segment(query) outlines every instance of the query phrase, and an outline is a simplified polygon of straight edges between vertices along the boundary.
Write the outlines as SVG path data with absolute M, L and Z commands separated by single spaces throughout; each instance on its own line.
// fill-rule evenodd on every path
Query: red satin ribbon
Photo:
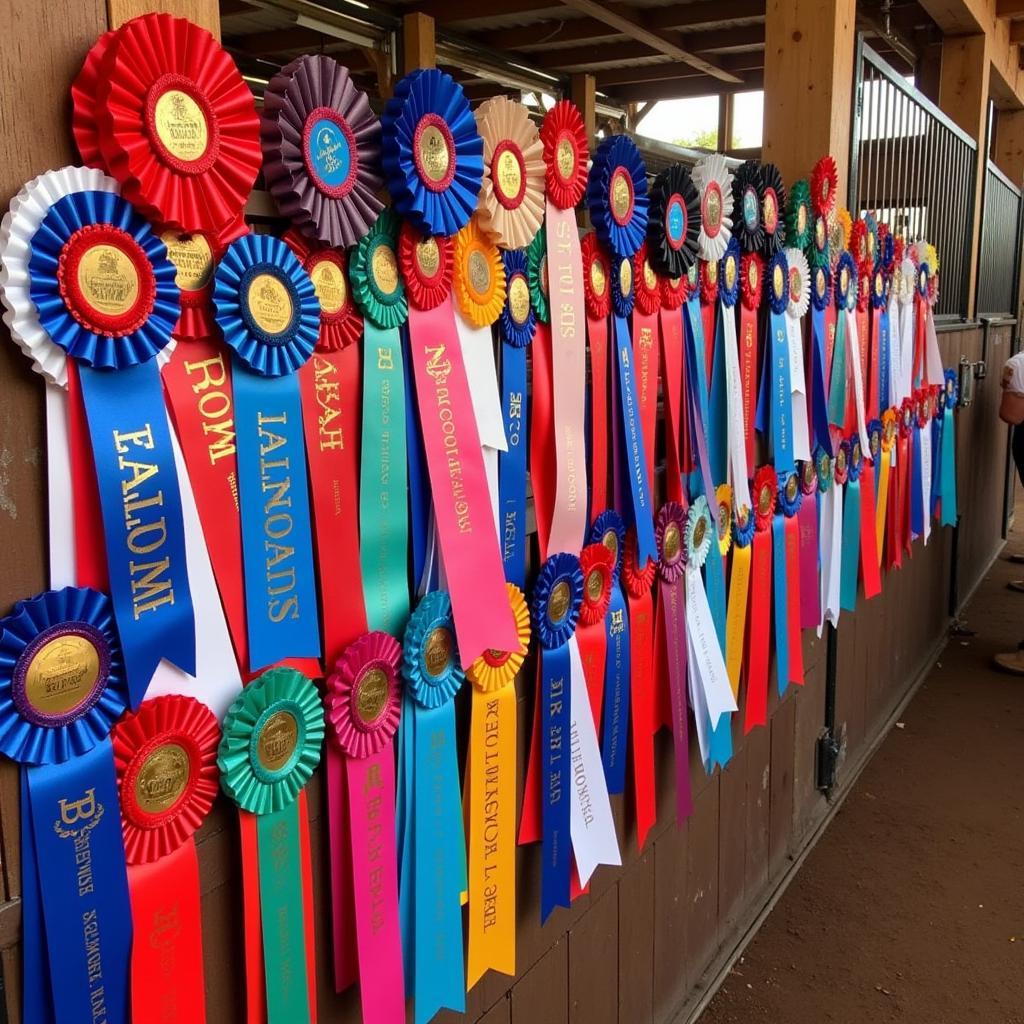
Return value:
M 801 619 L 801 593 L 802 583 L 800 569 L 800 526 L 798 517 L 794 515 L 785 519 L 784 527 L 785 555 L 787 579 L 787 636 L 789 651 L 789 675 L 788 682 L 803 685 L 805 672 L 803 658 Z
M 247 1024 L 265 1024 L 265 980 L 264 976 L 258 857 L 258 840 L 256 815 L 239 809 L 242 870 L 245 969 L 247 1001 L 246 1018 Z
M 701 298 L 701 313 L 703 325 L 705 348 L 706 372 L 706 380 L 711 381 L 713 370 L 715 335 L 715 320 L 717 300 L 707 303 Z
M 189 1024 L 206 1020 L 199 871 L 194 840 L 190 837 L 173 852 L 153 863 L 128 865 L 128 872 L 134 940 L 131 961 L 132 1024 Z
M 750 588 L 750 604 L 747 661 L 747 697 L 745 711 L 744 733 L 749 733 L 754 727 L 766 724 L 769 674 L 769 639 L 771 618 L 772 578 L 772 535 L 770 525 L 766 529 L 756 530 L 752 542 L 752 564 Z
M 541 673 L 540 657 L 538 657 L 535 678 L 535 692 L 534 711 L 529 752 L 524 787 L 518 843 L 524 845 L 541 841 L 542 835 L 540 788 L 540 745 L 538 738 L 540 733 Z
M 76 573 L 76 583 L 103 592 L 109 591 L 109 580 L 93 452 L 75 360 L 67 359 L 68 385 L 68 410 Z
M 654 607 L 652 594 L 649 590 L 640 597 L 627 596 L 628 610 L 630 618 L 631 703 L 634 785 L 636 805 L 638 846 L 641 850 L 657 815 L 654 769 L 654 680 L 653 669 L 654 647 Z
M 597 622 L 590 625 L 578 625 L 576 632 L 594 723 L 600 735 L 601 716 L 603 704 L 604 677 L 607 652 L 607 638 L 604 617 Z
M 591 384 L 591 458 L 592 462 L 590 518 L 591 522 L 603 511 L 608 508 L 608 483 L 609 471 L 608 448 L 608 326 L 606 318 L 588 318 L 587 322 L 590 347 Z M 531 466 L 533 450 L 531 443 Z M 534 392 L 534 405 L 537 398 Z
M 865 460 L 860 478 L 861 496 L 860 524 L 861 528 L 860 548 L 861 560 L 861 574 L 865 598 L 870 599 L 881 592 L 881 583 L 876 532 L 876 502 L 874 466 Z
M 550 327 L 538 321 L 532 345 L 532 391 L 530 405 L 530 472 L 540 557 L 542 561 L 546 560 L 552 519 L 555 488 L 555 451 L 551 440 L 554 427 L 553 420 L 552 347 Z
M 758 313 L 757 309 L 750 309 L 741 302 L 740 329 L 738 340 L 744 428 L 746 444 L 747 465 L 752 467 L 755 463 L 755 420 L 757 399 L 758 343 L 757 331 Z
M 666 465 L 665 496 L 667 501 L 682 502 L 681 459 L 681 442 L 680 427 L 682 415 L 683 334 L 682 309 L 672 310 L 661 308 L 660 316 L 665 414 L 664 420 L 665 438 L 665 459 Z
M 658 332 L 659 313 L 644 314 L 637 308 L 633 315 L 633 351 L 641 428 L 643 433 L 647 463 L 648 481 L 654 482 L 655 448 L 655 436 L 657 417 L 660 348 Z

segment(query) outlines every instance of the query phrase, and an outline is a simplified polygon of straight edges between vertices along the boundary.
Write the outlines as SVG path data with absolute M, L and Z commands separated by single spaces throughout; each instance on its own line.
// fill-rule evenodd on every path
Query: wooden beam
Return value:
M 1024 0 L 997 0 L 996 9 L 996 14 L 997 18 L 1013 18 L 1024 17 Z
M 996 124 L 994 154 L 994 160 L 997 165 L 1017 187 L 1024 186 L 1024 110 L 1014 111 L 1001 111 L 996 114 Z
M 688 80 L 710 78 L 687 66 L 681 66 L 675 62 L 663 62 L 625 67 L 619 67 L 597 72 L 596 77 L 598 85 L 602 88 L 637 83 L 673 80 Z M 756 54 L 728 57 L 727 68 L 738 78 L 738 82 L 728 84 L 743 84 L 745 75 L 750 72 L 762 70 L 764 65 L 763 56 Z M 724 84 L 715 79 L 707 92 L 712 93 L 736 90 L 720 90 L 718 86 Z
M 217 0 L 107 0 L 108 19 L 111 27 L 117 27 L 129 20 L 144 13 L 157 12 L 165 12 L 180 17 L 184 17 L 210 31 L 216 38 L 220 39 L 220 20 Z
M 631 38 L 647 45 L 655 50 L 726 82 L 736 82 L 736 76 L 713 63 L 683 48 L 670 34 L 650 29 L 636 9 L 600 3 L 595 0 L 564 0 L 567 6 L 606 23 Z
M 1012 44 L 1019 44 L 1024 43 L 1024 21 L 1013 21 L 1009 28 L 1009 42 Z
M 478 0 L 421 0 L 415 4 L 415 12 L 426 14 L 443 24 L 448 24 L 484 18 L 534 14 L 540 11 L 552 11 L 555 17 L 560 4 L 557 0 L 488 0 L 485 4 Z
M 596 89 L 594 76 L 587 74 L 575 74 L 570 77 L 570 98 L 580 110 L 590 143 L 594 145 L 596 130 Z
M 808 175 L 817 160 L 824 154 L 832 154 L 839 170 L 839 201 L 845 204 L 850 147 L 850 115 L 852 101 L 856 0 L 838 0 L 828 4 L 815 0 L 768 0 L 765 55 L 764 159 L 777 164 L 785 181 L 794 181 Z
M 656 29 L 677 29 L 701 31 L 757 20 L 765 20 L 766 0 L 696 0 L 691 3 L 675 3 L 652 9 L 649 13 L 649 24 Z
M 764 87 L 764 73 L 760 71 L 750 71 L 738 83 L 724 83 L 712 76 L 696 75 L 685 78 L 627 84 L 602 89 L 612 100 L 622 103 L 641 100 L 658 101 L 712 95 L 728 92 L 741 92 L 757 90 Z
M 403 44 L 402 55 L 402 71 L 406 74 L 419 68 L 432 68 L 436 66 L 435 20 L 428 15 L 418 12 L 414 12 L 403 16 L 402 35 Z
M 286 52 L 292 50 L 302 50 L 306 52 L 314 52 L 325 45 L 342 42 L 336 38 L 327 37 L 323 34 L 312 29 L 297 26 L 293 27 L 227 37 L 224 43 L 234 49 L 250 54 L 261 55 Z

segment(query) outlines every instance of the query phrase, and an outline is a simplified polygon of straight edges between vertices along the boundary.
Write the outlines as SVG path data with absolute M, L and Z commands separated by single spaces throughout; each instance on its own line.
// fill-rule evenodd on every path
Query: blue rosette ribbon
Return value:
M 582 603 L 584 582 L 579 560 L 576 556 L 564 552 L 553 555 L 542 565 L 535 584 L 531 604 L 531 619 L 541 650 L 540 712 L 539 716 L 541 761 L 542 849 L 541 918 L 542 924 L 557 906 L 569 907 L 571 862 L 570 805 L 567 758 L 571 719 L 571 661 L 568 643 L 574 634 Z
M 734 236 L 730 240 L 720 261 L 718 280 L 718 294 L 723 306 L 730 309 L 735 306 L 740 292 L 740 276 L 741 254 L 739 242 Z
M 501 391 L 502 413 L 508 449 L 498 454 L 499 502 L 503 532 L 502 555 L 506 581 L 525 589 L 527 546 L 526 512 L 527 498 L 527 425 L 529 421 L 526 348 L 531 343 L 537 322 L 530 296 L 528 259 L 524 250 L 507 250 L 502 252 L 506 281 L 506 297 L 499 320 L 501 343 Z
M 281 240 L 265 235 L 248 234 L 233 242 L 216 267 L 213 294 L 216 319 L 234 356 L 232 365 L 247 627 L 252 671 L 291 658 L 318 658 L 321 653 L 301 398 L 297 372 L 311 356 L 319 338 L 320 306 L 310 277 L 290 248 Z
M 98 1005 L 110 1024 L 127 1024 L 129 1017 L 128 983 L 131 945 L 131 914 L 110 728 L 128 706 L 129 695 L 112 601 L 105 595 L 87 588 L 68 587 L 21 601 L 0 624 L 0 752 L 21 764 L 21 847 L 23 935 L 23 1009 L 25 1021 L 92 1020 Z M 83 922 L 95 924 L 83 938 Z
M 465 678 L 460 660 L 450 597 L 444 590 L 425 594 L 408 620 L 403 637 L 402 673 L 407 688 L 401 725 L 399 770 L 405 782 L 398 826 L 400 853 L 400 905 L 407 986 L 414 999 L 414 1022 L 424 1024 L 443 1008 L 462 1013 L 466 1002 L 463 958 L 450 953 L 463 948 L 463 930 L 460 894 L 467 890 L 468 882 L 455 727 L 454 699 Z
M 649 202 L 645 163 L 635 143 L 627 135 L 613 135 L 604 139 L 594 153 L 587 186 L 587 198 L 590 215 L 599 239 L 614 256 L 633 257 L 646 237 Z
M 195 624 L 186 563 L 180 492 L 156 356 L 167 348 L 180 313 L 180 295 L 165 245 L 125 200 L 110 191 L 84 191 L 66 195 L 51 206 L 31 239 L 30 292 L 42 328 L 76 363 L 95 463 L 112 599 L 122 640 L 132 708 L 138 706 L 162 657 L 189 673 L 195 674 Z
M 768 263 L 766 280 L 769 304 L 769 346 L 770 358 L 764 360 L 756 419 L 757 426 L 767 437 L 775 468 L 781 474 L 788 474 L 795 469 L 790 359 L 785 314 L 789 298 L 789 270 L 784 250 L 778 250 Z
M 448 74 L 436 69 L 417 69 L 398 81 L 381 117 L 383 135 L 382 158 L 387 184 L 397 212 L 412 223 L 424 235 L 453 235 L 466 225 L 476 207 L 484 175 L 483 142 L 462 87 Z

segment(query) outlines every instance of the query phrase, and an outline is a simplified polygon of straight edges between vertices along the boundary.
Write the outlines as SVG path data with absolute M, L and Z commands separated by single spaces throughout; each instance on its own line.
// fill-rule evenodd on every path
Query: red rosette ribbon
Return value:
M 686 301 L 689 295 L 689 288 L 687 276 L 676 278 L 670 278 L 664 277 L 660 278 L 662 306 L 668 310 L 679 310 Z
M 106 164 L 102 154 L 97 123 L 97 95 L 100 86 L 102 66 L 111 45 L 117 34 L 117 30 L 109 30 L 99 37 L 88 52 L 82 66 L 71 87 L 72 113 L 72 132 L 82 163 L 88 167 L 106 170 Z
M 858 270 L 856 301 L 857 311 L 862 312 L 867 311 L 870 301 L 873 276 L 870 270 L 863 274 Z M 868 343 L 866 339 L 861 341 L 862 346 Z
M 744 254 L 741 259 L 741 275 L 740 279 L 741 291 L 741 300 L 744 307 L 750 310 L 756 310 L 760 307 L 762 295 L 764 276 L 764 259 L 757 253 L 749 252 Z
M 588 141 L 584 122 L 576 105 L 567 100 L 560 100 L 547 112 L 540 130 L 540 137 L 543 144 L 547 196 L 558 209 L 571 209 L 578 205 L 586 191 L 587 181 Z
M 397 729 L 400 715 L 399 674 L 402 653 L 400 644 L 390 635 L 381 631 L 373 631 L 365 634 L 348 646 L 336 663 L 335 672 L 327 679 L 325 701 L 326 718 L 333 728 L 333 735 L 339 747 L 351 758 L 365 759 L 381 751 L 391 740 Z
M 415 309 L 426 311 L 436 308 L 451 294 L 454 268 L 452 237 L 440 236 L 424 236 L 406 220 L 400 231 L 397 257 L 409 302 Z
M 648 316 L 657 313 L 661 306 L 661 291 L 660 278 L 654 270 L 648 257 L 648 243 L 644 241 L 633 257 L 634 271 L 634 289 L 635 303 L 640 312 Z
M 701 302 L 705 305 L 712 305 L 717 301 L 719 288 L 718 279 L 718 261 L 699 260 L 699 277 Z
M 898 268 L 902 265 L 906 251 L 905 239 L 901 236 L 894 236 L 894 266 Z
M 197 831 L 209 811 L 218 790 L 217 750 L 221 727 L 208 707 L 190 696 L 168 695 L 144 701 L 135 713 L 129 713 L 114 729 L 111 735 L 120 795 L 125 852 L 128 865 L 152 863 L 176 850 Z
M 830 213 L 834 206 L 836 198 L 838 175 L 837 167 L 834 158 L 830 155 L 825 155 L 818 160 L 813 169 L 811 179 L 811 197 L 812 207 L 815 213 L 826 216 Z
M 118 31 L 103 59 L 96 101 L 100 147 L 109 172 L 121 183 L 122 194 L 150 219 L 183 231 L 216 232 L 240 216 L 262 163 L 258 124 L 253 96 L 229 54 L 210 33 L 187 20 L 166 14 L 145 14 L 126 23 Z
M 764 465 L 756 472 L 753 483 L 753 494 L 756 531 L 761 532 L 770 529 L 778 498 L 778 486 L 777 473 L 771 465 Z
M 585 303 L 588 317 L 593 320 L 604 320 L 611 312 L 610 274 L 610 261 L 607 253 L 599 241 L 595 232 L 591 230 L 583 238 L 581 244 Z
M 862 218 L 858 218 L 852 225 L 849 243 L 849 250 L 853 256 L 857 266 L 858 275 L 870 277 L 873 266 L 873 260 L 869 245 L 869 232 L 867 222 Z
M 281 238 L 295 254 L 311 278 L 320 306 L 320 331 L 316 349 L 321 352 L 339 351 L 360 338 L 363 332 L 363 321 L 353 301 L 348 276 L 348 260 L 344 250 L 320 245 L 292 228 Z
M 649 592 L 654 581 L 657 571 L 657 562 L 649 557 L 645 566 L 641 568 L 638 562 L 638 548 L 635 528 L 630 528 L 627 534 L 624 547 L 622 574 L 623 583 L 628 595 L 634 598 L 638 598 Z
M 580 623 L 585 626 L 593 625 L 604 620 L 610 603 L 612 581 L 616 560 L 615 555 L 602 543 L 596 542 L 583 547 L 580 556 L 580 566 L 583 577 L 583 599 L 579 616 Z

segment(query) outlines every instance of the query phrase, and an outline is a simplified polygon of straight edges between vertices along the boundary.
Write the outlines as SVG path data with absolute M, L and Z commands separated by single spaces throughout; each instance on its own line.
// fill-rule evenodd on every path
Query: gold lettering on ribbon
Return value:
M 293 530 L 290 459 L 284 451 L 274 459 L 268 458 L 288 444 L 287 438 L 270 428 L 287 425 L 287 414 L 269 415 L 259 411 L 257 418 L 260 447 L 260 464 L 261 490 L 263 497 L 266 603 L 267 616 L 273 624 L 300 617 L 296 567 L 291 563 L 295 555 L 295 548 L 285 542 Z
M 562 727 L 552 722 L 548 731 L 548 790 L 546 795 L 549 807 L 558 804 L 562 798 L 562 776 L 560 767 L 563 751 Z M 562 714 L 564 694 L 564 678 L 551 679 L 549 702 L 549 717 L 553 720 Z M 568 841 L 568 837 L 562 837 L 562 841 Z
M 142 615 L 163 605 L 175 605 L 175 595 L 170 576 L 170 557 L 159 555 L 167 540 L 166 518 L 156 513 L 163 505 L 163 490 L 152 491 L 160 470 L 157 464 L 128 458 L 129 453 L 151 451 L 155 446 L 151 425 L 147 423 L 142 429 L 124 432 L 114 430 L 112 434 L 120 472 L 123 510 L 126 533 L 125 544 L 133 556 L 151 556 L 151 560 L 142 561 L 128 560 L 131 583 L 133 618 L 137 621 Z M 141 490 L 144 485 L 148 485 L 149 495 L 144 497 Z
M 451 361 L 446 358 L 446 345 L 442 343 L 436 346 L 425 346 L 424 351 L 427 356 L 426 371 L 434 385 L 436 409 L 440 425 L 450 485 L 450 497 L 453 503 L 458 531 L 463 534 L 473 533 L 473 525 L 467 498 L 454 412 L 452 408 L 448 380 L 451 370 Z
M 232 398 L 229 390 L 226 365 L 223 355 L 219 354 L 213 357 L 196 362 L 184 362 L 184 370 L 189 377 L 192 392 L 198 399 L 196 407 L 202 421 L 204 434 L 209 438 L 207 449 L 211 466 L 225 456 L 234 457 L 236 453 Z M 197 378 L 193 383 L 191 379 L 195 374 Z
M 320 451 L 331 450 L 344 450 L 345 446 L 343 432 L 340 422 L 335 426 L 342 414 L 340 384 L 337 367 L 332 361 L 314 353 L 312 360 L 314 379 L 314 391 L 318 408 L 317 424 L 318 428 L 318 443 Z

